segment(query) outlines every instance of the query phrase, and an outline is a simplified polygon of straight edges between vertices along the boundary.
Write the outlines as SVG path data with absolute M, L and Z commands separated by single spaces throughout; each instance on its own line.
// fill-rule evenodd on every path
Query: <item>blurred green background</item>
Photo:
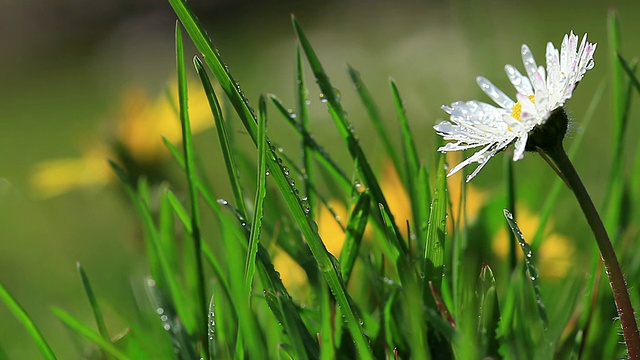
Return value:
M 90 323 L 91 314 L 75 270 L 75 261 L 81 261 L 104 305 L 112 334 L 123 329 L 122 318 L 134 314 L 134 291 L 147 271 L 136 217 L 118 185 L 87 187 L 45 200 L 37 196 L 29 182 L 37 163 L 58 158 L 79 157 L 95 138 L 107 138 L 117 120 L 124 90 L 134 85 L 158 95 L 174 75 L 174 16 L 169 5 L 160 1 L 124 1 L 31 0 L 0 3 L 0 125 L 0 279 L 36 321 L 60 358 L 78 358 L 69 334 L 48 310 L 55 304 Z M 439 107 L 457 100 L 477 99 L 490 102 L 475 84 L 475 76 L 484 75 L 510 94 L 510 86 L 502 68 L 507 62 L 521 69 L 520 45 L 527 42 L 541 64 L 547 40 L 559 46 L 562 36 L 572 30 L 598 44 L 594 70 L 590 71 L 567 106 L 574 121 L 573 133 L 579 132 L 581 119 L 597 87 L 608 77 L 606 17 L 610 7 L 617 7 L 621 17 L 623 54 L 629 59 L 640 54 L 639 2 L 635 1 L 599 2 L 525 1 L 330 1 L 316 2 L 258 1 L 196 1 L 190 2 L 247 96 L 255 104 L 260 93 L 273 93 L 293 106 L 294 38 L 289 15 L 296 14 L 337 88 L 362 143 L 380 171 L 385 158 L 346 73 L 347 63 L 359 71 L 379 104 L 391 130 L 397 129 L 387 78 L 392 77 L 398 81 L 422 160 L 431 164 L 436 140 L 432 126 L 446 115 Z M 574 163 L 597 203 L 601 204 L 610 162 L 610 94 L 606 92 Z M 519 199 L 533 209 L 540 208 L 554 175 L 539 156 L 527 156 L 515 165 Z M 35 346 L 4 306 L 0 306 L 0 341 L 10 358 L 39 358 Z M 580 241 L 592 241 L 585 221 L 573 221 L 581 215 L 570 193 L 563 192 L 554 218 L 556 230 Z M 330 144 L 339 138 L 315 90 L 311 88 L 311 116 L 314 136 L 321 143 Z M 211 176 L 221 167 L 214 133 L 210 130 L 196 137 L 198 148 Z M 501 153 L 473 180 L 473 184 L 498 193 L 503 184 Z M 270 135 L 296 155 L 298 151 L 277 119 L 270 124 Z M 629 129 L 629 160 L 636 151 L 636 135 L 640 130 L 637 109 L 632 107 Z M 348 164 L 344 150 L 329 148 L 330 153 Z M 219 195 L 224 196 L 227 184 L 221 182 Z

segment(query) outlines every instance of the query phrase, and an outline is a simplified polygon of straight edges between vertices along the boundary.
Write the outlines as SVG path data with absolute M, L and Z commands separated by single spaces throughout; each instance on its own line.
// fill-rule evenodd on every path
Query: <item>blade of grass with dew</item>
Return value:
M 247 256 L 245 264 L 245 284 L 247 292 L 247 297 L 251 297 L 253 278 L 255 271 L 256 256 L 262 229 L 263 207 L 264 200 L 266 193 L 266 178 L 267 174 L 266 159 L 267 152 L 266 133 L 266 125 L 267 121 L 266 108 L 266 101 L 264 96 L 261 96 L 259 101 L 258 124 L 258 144 L 257 148 L 258 154 L 258 169 L 254 210 L 249 240 Z
M 310 43 L 296 19 L 292 16 L 292 22 L 296 35 L 315 77 L 330 114 L 342 138 L 346 145 L 353 160 L 357 160 L 357 164 L 363 176 L 363 179 L 369 188 L 373 199 L 377 203 L 382 204 L 384 209 L 388 214 L 395 232 L 401 241 L 393 244 L 394 246 L 398 246 L 398 251 L 403 255 L 407 253 L 407 247 L 395 222 L 393 214 L 389 212 L 389 206 L 387 201 L 360 145 L 359 145 L 352 125 L 347 122 L 344 111 L 337 95 L 317 56 Z
M 500 311 L 495 278 L 493 272 L 489 266 L 485 264 L 482 267 L 476 288 L 476 293 L 478 308 L 478 324 L 476 337 L 481 350 L 480 353 L 484 358 L 488 357 L 492 358 L 499 357 L 499 344 L 496 331 L 499 325 L 500 319 Z
M 421 168 L 415 145 L 406 115 L 406 111 L 395 80 L 392 79 L 389 81 L 398 119 L 401 126 L 402 142 L 402 153 L 404 158 L 405 178 L 405 184 L 411 203 L 411 207 L 413 218 L 414 231 L 418 239 L 425 239 L 428 222 L 428 213 L 427 204 L 429 203 L 427 194 L 430 187 L 428 183 L 425 184 L 417 182 L 422 178 L 420 175 Z M 423 178 L 428 180 L 428 177 Z
M 436 185 L 432 199 L 426 236 L 423 256 L 422 259 L 422 271 L 424 275 L 424 284 L 426 285 L 428 281 L 432 281 L 436 290 L 440 291 L 443 273 L 444 257 L 444 250 L 446 234 L 447 201 L 447 185 L 446 180 L 445 157 L 439 154 L 438 168 L 436 174 Z
M 505 156 L 503 157 L 505 172 L 504 170 L 507 185 L 506 188 L 506 199 L 507 197 L 506 206 L 515 218 L 516 215 L 516 193 L 514 167 L 510 156 Z M 514 271 L 517 265 L 516 242 L 515 236 L 512 231 L 508 231 L 509 237 L 508 266 L 510 272 Z
M 123 353 L 109 341 L 102 338 L 100 334 L 94 331 L 82 323 L 60 308 L 54 307 L 51 310 L 63 323 L 76 332 L 99 347 L 111 356 L 117 359 L 121 360 L 130 359 L 127 355 Z
M 565 185 L 561 178 L 556 178 L 547 197 L 540 213 L 540 220 L 536 231 L 531 242 L 532 251 L 537 252 L 541 244 L 547 223 L 555 207 L 560 192 Z M 602 81 L 598 87 L 592 98 L 581 122 L 580 131 L 577 130 L 569 149 L 568 153 L 570 160 L 574 158 L 584 137 L 585 131 L 588 127 L 599 104 L 602 99 L 606 86 L 606 82 Z
M 209 310 L 207 315 L 208 322 L 207 329 L 207 333 L 209 344 L 208 348 L 210 353 L 208 355 L 209 359 L 217 359 L 216 329 L 216 325 L 215 304 L 215 293 L 210 297 L 209 306 Z
M 292 190 L 284 174 L 278 166 L 276 155 L 272 152 L 267 158 L 267 165 L 272 173 L 277 186 L 294 218 L 308 242 L 316 261 L 345 316 L 345 321 L 361 357 L 368 359 L 372 357 L 371 349 L 365 338 L 344 284 L 339 278 L 338 271 L 330 259 L 325 247 L 302 208 L 299 199 Z M 256 118 L 239 86 L 233 79 L 227 68 L 223 63 L 197 20 L 184 0 L 169 0 L 172 7 L 198 49 L 203 55 L 205 61 L 226 93 L 252 139 L 255 145 L 257 141 L 257 123 Z
M 231 145 L 231 140 L 229 137 L 229 132 L 218 100 L 210 80 L 204 68 L 202 63 L 198 57 L 194 57 L 193 61 L 196 71 L 199 76 L 206 95 L 209 102 L 216 126 L 216 130 L 225 163 L 227 174 L 232 190 L 235 203 L 239 210 L 245 218 L 248 216 L 245 204 L 242 186 L 240 180 L 238 168 Z
M 188 95 L 184 48 L 182 37 L 182 32 L 180 24 L 176 23 L 175 35 L 176 43 L 176 53 L 178 84 L 178 97 L 179 101 L 180 117 L 182 128 L 182 141 L 186 167 L 186 175 L 191 208 L 192 236 L 194 248 L 195 264 L 195 268 L 196 274 L 184 274 L 188 277 L 192 277 L 196 279 L 197 289 L 196 295 L 199 314 L 196 318 L 206 319 L 207 310 L 205 297 L 206 289 L 204 275 L 204 270 L 202 264 L 202 250 L 200 228 L 200 220 L 198 202 L 198 194 L 196 186 L 195 177 L 194 150 L 188 111 Z M 208 342 L 206 338 L 206 323 L 200 320 L 197 327 L 203 347 L 204 354 L 208 354 Z
M 185 230 L 190 236 L 192 232 L 191 221 L 189 214 L 177 198 L 175 194 L 169 189 L 165 189 L 163 197 L 161 199 L 161 204 L 163 204 L 165 199 L 173 213 L 176 216 L 183 226 Z M 209 261 L 214 273 L 222 288 L 225 296 L 230 297 L 230 292 L 227 279 L 224 275 L 224 272 L 219 262 L 215 257 L 211 249 L 207 243 L 203 241 L 203 252 L 205 256 Z M 219 211 L 218 207 L 215 208 Z
M 604 219 L 606 227 L 614 240 L 618 238 L 620 216 L 623 193 L 623 143 L 626 124 L 624 90 L 624 82 L 622 78 L 622 67 L 618 57 L 621 48 L 620 39 L 619 19 L 616 10 L 612 8 L 609 12 L 607 19 L 607 25 L 608 41 L 610 45 L 609 52 L 610 69 L 611 73 L 612 101 L 612 108 L 613 114 L 612 119 L 613 127 L 612 156 L 610 176 L 607 188 L 607 194 L 605 197 L 607 204 Z
M 188 311 L 189 307 L 184 298 L 180 295 L 184 293 L 177 283 L 173 273 L 169 273 L 170 267 L 166 261 L 166 257 L 159 253 L 159 236 L 156 230 L 151 213 L 147 205 L 136 193 L 129 179 L 122 169 L 114 162 L 110 160 L 110 164 L 122 183 L 126 192 L 133 203 L 142 221 L 144 235 L 147 245 L 150 263 L 156 263 L 158 268 L 151 273 L 157 281 L 166 286 L 172 297 L 172 304 L 180 316 L 185 328 L 187 332 L 192 333 L 196 327 L 196 320 L 192 316 L 192 312 Z
M 152 305 L 155 310 L 156 320 L 169 337 L 171 341 L 172 349 L 172 355 L 180 359 L 195 359 L 195 346 L 192 346 L 192 337 L 184 331 L 179 314 L 176 314 L 174 306 L 170 299 L 165 296 L 165 292 L 159 287 L 157 282 L 148 277 L 145 282 L 145 291 Z
M 212 211 L 216 214 L 224 225 L 226 222 L 220 208 L 221 203 L 225 206 L 231 209 L 234 215 L 241 224 L 247 235 L 251 233 L 243 216 L 238 209 L 234 208 L 225 200 L 219 201 L 214 201 L 213 196 L 205 185 L 196 177 L 199 191 Z M 259 245 L 258 250 L 258 259 L 263 266 L 259 268 L 262 276 L 266 276 L 268 280 L 263 282 L 270 285 L 274 292 L 287 293 L 278 275 L 269 259 L 266 249 Z M 169 191 L 169 200 L 179 220 L 181 221 L 187 232 L 191 232 L 190 218 L 187 212 L 174 194 Z M 203 243 L 205 255 L 209 258 L 214 270 L 228 297 L 230 297 L 230 291 L 226 279 L 223 275 L 223 271 L 206 243 Z M 175 146 L 165 139 L 165 144 L 181 167 L 184 168 L 184 159 Z M 237 227 L 229 227 L 233 232 L 234 236 L 223 236 L 224 239 L 239 237 L 244 237 L 238 233 Z M 287 298 L 291 301 L 290 297 L 287 294 Z M 309 345 L 308 348 L 313 348 Z
M 80 277 L 82 284 L 92 309 L 98 330 L 101 336 L 105 341 L 110 342 L 110 337 L 107 330 L 103 315 L 94 293 L 91 286 L 88 278 L 85 272 L 80 263 L 81 262 L 76 262 L 76 268 Z M 109 358 L 102 348 L 104 358 L 107 359 Z
M 382 142 L 385 153 L 389 155 L 402 180 L 406 180 L 404 169 L 401 165 L 400 156 L 393 145 L 389 136 L 389 132 L 384 128 L 384 122 L 374 101 L 361 77 L 360 73 L 350 66 L 348 66 L 348 71 L 352 82 L 373 124 L 376 131 Z
M 290 351 L 295 354 L 294 359 L 317 359 L 319 350 L 317 345 L 308 348 L 304 345 L 310 345 L 309 341 L 305 341 L 304 335 L 308 334 L 308 331 L 302 322 L 297 321 L 288 314 L 298 311 L 296 309 L 286 308 L 286 304 L 291 303 L 288 301 L 281 301 L 283 294 L 279 293 L 275 294 L 265 290 L 265 298 L 269 306 L 278 320 L 282 325 L 287 333 L 292 347 Z
M 546 311 L 540 291 L 539 278 L 539 274 L 531 258 L 532 256 L 532 251 L 530 246 L 526 242 L 511 213 L 506 209 L 504 209 L 504 215 L 523 252 L 526 266 L 529 277 L 534 290 L 539 317 L 542 322 L 545 332 L 548 328 L 548 320 Z
M 319 145 L 303 127 L 302 124 L 297 122 L 288 112 L 282 102 L 277 96 L 270 94 L 269 96 L 276 108 L 284 117 L 296 132 L 300 135 L 307 147 L 311 150 L 319 162 L 329 174 L 347 189 L 351 189 L 353 186 L 349 178 L 346 174 L 321 145 Z
M 296 114 L 304 132 L 309 133 L 308 97 L 308 90 L 306 87 L 302 58 L 299 45 L 296 43 L 295 50 L 296 67 L 295 72 L 296 83 L 295 90 Z M 307 199 L 309 211 L 308 215 L 311 219 L 315 219 L 316 204 L 314 180 L 313 157 L 312 148 L 307 142 L 304 137 L 301 142 L 302 158 L 302 167 L 305 173 L 303 177 L 304 189 Z
M 368 191 L 358 193 L 353 209 L 350 214 L 347 224 L 346 238 L 339 256 L 339 261 L 341 268 L 341 272 L 345 283 L 348 283 L 358 254 L 366 226 L 368 222 L 370 207 L 370 197 Z
M 0 300 L 5 303 L 8 309 L 25 328 L 30 337 L 33 339 L 40 352 L 45 359 L 52 360 L 57 359 L 52 350 L 40 331 L 31 318 L 22 307 L 12 296 L 3 285 L 4 284 L 0 283 Z
M 297 349 L 307 349 L 309 354 L 313 354 L 317 346 L 305 328 L 292 300 L 282 283 L 278 275 L 270 261 L 266 250 L 258 243 L 257 251 L 258 259 L 261 265 L 259 268 L 263 283 L 268 289 L 272 289 L 273 293 L 282 294 L 277 299 L 278 309 L 276 314 L 276 308 L 272 308 L 275 314 L 281 318 L 283 323 L 290 329 L 288 333 L 297 338 L 297 342 L 303 344 Z M 187 232 L 191 232 L 190 219 L 186 211 L 172 193 L 169 192 L 171 203 L 178 217 L 184 225 Z M 214 269 L 214 271 L 217 275 L 226 294 L 230 297 L 230 290 L 222 271 Z M 233 212 L 239 222 L 245 224 L 243 228 L 249 236 L 251 230 L 246 224 L 244 219 L 237 209 L 233 208 Z M 219 206 L 213 205 L 212 209 L 222 220 L 222 216 Z M 226 238 L 240 236 L 236 232 L 237 227 L 231 227 L 235 235 L 222 237 Z M 210 253 L 208 246 L 203 242 L 205 254 Z M 235 309 L 234 314 L 236 314 L 243 309 Z M 231 205 L 226 202 L 225 206 L 230 207 Z M 249 336 L 255 338 L 257 334 Z M 253 339 L 251 343 L 257 343 Z

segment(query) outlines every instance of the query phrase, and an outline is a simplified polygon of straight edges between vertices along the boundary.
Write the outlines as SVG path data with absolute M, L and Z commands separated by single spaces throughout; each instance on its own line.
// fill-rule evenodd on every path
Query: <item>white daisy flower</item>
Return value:
M 538 66 L 528 46 L 522 44 L 521 53 L 526 75 L 521 74 L 514 66 L 506 65 L 505 70 L 516 91 L 516 101 L 513 100 L 484 77 L 478 77 L 477 82 L 480 87 L 499 107 L 478 101 L 456 101 L 449 106 L 443 105 L 442 109 L 450 115 L 450 119 L 439 123 L 433 127 L 444 139 L 453 141 L 439 148 L 439 152 L 459 151 L 472 148 L 481 147 L 483 148 L 456 166 L 449 172 L 448 177 L 470 163 L 479 163 L 476 168 L 465 180 L 470 181 L 482 168 L 491 157 L 515 141 L 514 162 L 523 158 L 529 134 L 536 126 L 542 125 L 547 121 L 554 110 L 561 108 L 571 96 L 577 84 L 594 65 L 593 55 L 597 44 L 587 42 L 587 33 L 578 47 L 578 36 L 572 32 L 564 37 L 559 52 L 550 41 L 546 49 L 546 68 Z

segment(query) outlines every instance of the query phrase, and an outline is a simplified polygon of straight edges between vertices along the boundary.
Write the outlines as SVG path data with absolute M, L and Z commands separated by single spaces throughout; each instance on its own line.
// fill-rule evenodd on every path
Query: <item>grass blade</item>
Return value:
M 196 274 L 187 274 L 187 276 L 195 276 L 197 287 L 197 292 L 196 297 L 200 316 L 195 316 L 200 319 L 206 319 L 207 311 L 205 297 L 206 289 L 204 275 L 204 270 L 202 264 L 202 250 L 200 230 L 200 220 L 198 204 L 198 192 L 196 186 L 195 175 L 194 150 L 188 111 L 187 79 L 181 28 L 177 22 L 175 31 L 176 43 L 176 50 L 178 81 L 178 88 L 180 117 L 182 128 L 182 141 L 186 167 L 186 172 L 191 208 L 192 237 L 194 244 L 195 268 Z M 206 323 L 200 321 L 197 327 L 204 349 L 204 353 L 208 354 L 208 342 L 206 339 Z
M 432 198 L 431 209 L 426 236 L 426 243 L 424 247 L 422 271 L 425 277 L 425 284 L 429 281 L 433 282 L 435 289 L 440 291 L 442 279 L 444 259 L 444 250 L 446 233 L 447 201 L 447 189 L 445 164 L 445 160 L 444 156 L 440 155 L 436 177 L 436 186 Z
M 606 208 L 605 221 L 606 227 L 613 240 L 618 238 L 620 218 L 624 193 L 623 176 L 623 143 L 626 126 L 625 103 L 625 87 L 622 75 L 622 67 L 618 57 L 621 48 L 620 39 L 619 19 L 616 10 L 610 10 L 607 20 L 608 25 L 609 55 L 611 77 L 612 99 L 612 108 L 613 114 L 612 118 L 613 128 L 612 155 L 611 170 L 609 174 L 609 181 L 605 198 L 607 203 Z
M 230 181 L 235 203 L 237 207 L 244 217 L 248 217 L 244 199 L 243 190 L 241 185 L 237 163 L 233 155 L 234 153 L 231 146 L 231 142 L 227 125 L 224 120 L 223 113 L 209 78 L 199 58 L 194 57 L 194 66 L 199 76 L 211 108 L 216 125 L 216 129 L 227 171 L 227 176 Z
M 355 206 L 351 212 L 349 218 L 347 225 L 346 237 L 339 257 L 339 261 L 341 268 L 341 272 L 345 283 L 348 283 L 362 240 L 366 226 L 368 222 L 370 207 L 370 197 L 367 191 L 358 194 Z
M 102 312 L 96 299 L 88 278 L 85 272 L 80 263 L 81 262 L 76 262 L 76 267 L 82 283 L 84 289 L 93 311 L 97 326 L 100 334 L 105 341 L 110 342 L 110 337 L 108 333 Z M 103 355 L 108 358 L 107 354 L 103 351 Z
M 383 120 L 375 103 L 361 77 L 360 73 L 350 66 L 349 65 L 348 70 L 352 82 L 363 104 L 364 105 L 378 135 L 382 141 L 385 154 L 388 154 L 392 160 L 396 170 L 402 179 L 405 180 L 406 178 L 403 167 L 400 166 L 401 162 L 398 153 L 393 145 L 389 136 L 389 132 L 385 129 Z
M 175 272 L 173 272 L 170 261 L 171 256 L 165 253 L 166 247 L 161 245 L 160 236 L 156 230 L 151 212 L 147 204 L 137 195 L 125 173 L 118 165 L 111 161 L 110 164 L 122 182 L 126 191 L 134 205 L 142 221 L 149 257 L 150 264 L 152 265 L 152 274 L 155 281 L 165 286 L 169 294 L 172 301 L 172 305 L 175 309 L 188 333 L 193 333 L 196 328 L 196 320 L 192 311 L 189 311 L 189 307 L 188 302 L 184 296 L 184 291 L 178 284 Z M 163 201 L 161 198 L 161 205 Z
M 60 308 L 54 307 L 52 311 L 63 323 L 73 330 L 101 348 L 103 350 L 114 358 L 121 360 L 130 359 L 127 355 L 123 353 L 109 341 L 102 338 L 100 334 L 94 331 L 82 323 Z
M 478 302 L 478 320 L 477 339 L 482 350 L 481 353 L 483 358 L 499 358 L 499 344 L 496 331 L 500 320 L 500 311 L 497 293 L 495 278 L 491 269 L 488 265 L 483 265 L 476 287 L 476 298 Z
M 405 183 L 410 199 L 414 199 L 411 203 L 411 207 L 413 218 L 414 230 L 418 239 L 424 239 L 428 223 L 428 211 L 427 206 L 428 202 L 423 201 L 429 185 L 417 182 L 422 178 L 420 175 L 421 168 L 415 145 L 406 115 L 404 107 L 404 103 L 400 95 L 396 82 L 392 78 L 390 85 L 396 110 L 397 116 L 401 126 L 402 142 L 402 151 L 405 162 Z M 428 177 L 423 178 L 428 180 Z
M 291 187 L 285 174 L 279 166 L 275 153 L 270 152 L 267 158 L 267 164 L 272 174 L 275 182 L 295 220 L 306 239 L 317 263 L 343 312 L 345 321 L 361 357 L 368 359 L 372 357 L 371 349 L 364 335 L 359 321 L 345 287 L 338 274 L 338 270 L 331 260 L 325 247 L 304 211 L 299 199 Z M 233 79 L 217 53 L 214 49 L 204 31 L 184 0 L 168 0 L 198 49 L 203 55 L 205 61 L 226 93 L 248 132 L 255 144 L 257 143 L 257 123 L 256 118 L 239 86 Z
M 56 357 L 42 334 L 27 313 L 11 295 L 0 282 L 0 300 L 5 303 L 9 310 L 25 328 L 32 339 L 33 339 L 44 358 L 49 360 L 56 359 Z
M 548 329 L 548 320 L 546 311 L 540 291 L 539 280 L 539 274 L 531 258 L 532 254 L 531 247 L 526 242 L 511 213 L 506 209 L 504 209 L 504 213 L 505 217 L 523 252 L 528 275 L 534 290 L 535 294 L 537 309 L 545 331 Z
M 333 87 L 310 43 L 296 19 L 292 17 L 292 22 L 298 39 L 315 76 L 323 98 L 326 102 L 329 111 L 338 131 L 343 139 L 348 148 L 350 155 L 359 168 L 360 172 L 363 176 L 363 180 L 369 188 L 373 199 L 377 204 L 382 204 L 384 209 L 388 211 L 389 205 L 371 168 L 362 149 L 359 145 L 354 133 L 353 127 L 347 121 L 345 117 L 345 113 Z M 401 240 L 402 237 L 394 218 L 393 214 L 389 213 L 394 231 Z M 404 241 L 400 241 L 395 245 L 399 246 L 398 251 L 403 255 L 407 253 L 406 245 Z
M 296 114 L 304 132 L 309 133 L 308 98 L 308 91 L 306 87 L 302 58 L 299 45 L 296 44 L 295 52 L 296 60 L 296 87 L 295 91 L 296 105 Z M 309 217 L 315 220 L 315 210 L 316 204 L 314 187 L 313 150 L 304 136 L 301 143 L 302 151 L 302 166 L 305 172 L 303 177 L 304 185 L 304 190 L 307 197 L 307 202 L 309 210 Z
M 267 174 L 266 157 L 267 153 L 266 130 L 266 125 L 267 121 L 266 114 L 266 99 L 261 95 L 259 103 L 258 132 L 258 169 L 255 200 L 254 212 L 249 240 L 248 251 L 245 266 L 245 284 L 249 298 L 251 297 L 253 278 L 255 271 L 256 256 L 262 228 L 263 206 L 266 190 L 266 178 Z

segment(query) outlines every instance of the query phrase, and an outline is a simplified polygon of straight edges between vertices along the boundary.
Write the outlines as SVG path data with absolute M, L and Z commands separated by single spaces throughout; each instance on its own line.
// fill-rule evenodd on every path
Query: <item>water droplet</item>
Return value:
M 159 308 L 156 310 L 158 315 L 162 315 L 164 313 L 164 309 L 163 308 Z
M 218 199 L 217 202 L 222 205 L 228 205 L 228 201 L 223 199 Z
M 168 317 L 167 315 L 163 315 L 160 317 L 161 321 L 166 322 L 168 321 Z
M 325 95 L 324 93 L 320 93 L 319 98 L 322 103 L 326 103 L 328 100 Z
M 164 324 L 163 326 L 164 330 L 169 331 L 171 330 L 171 326 L 168 324 Z
M 265 174 L 266 176 L 270 176 L 270 172 L 268 169 Z
M 333 88 L 335 97 L 335 100 L 339 102 L 341 101 L 341 94 L 340 90 L 336 89 L 338 88 Z
M 309 207 L 305 207 L 304 210 L 305 213 L 308 214 L 310 213 L 310 208 Z

